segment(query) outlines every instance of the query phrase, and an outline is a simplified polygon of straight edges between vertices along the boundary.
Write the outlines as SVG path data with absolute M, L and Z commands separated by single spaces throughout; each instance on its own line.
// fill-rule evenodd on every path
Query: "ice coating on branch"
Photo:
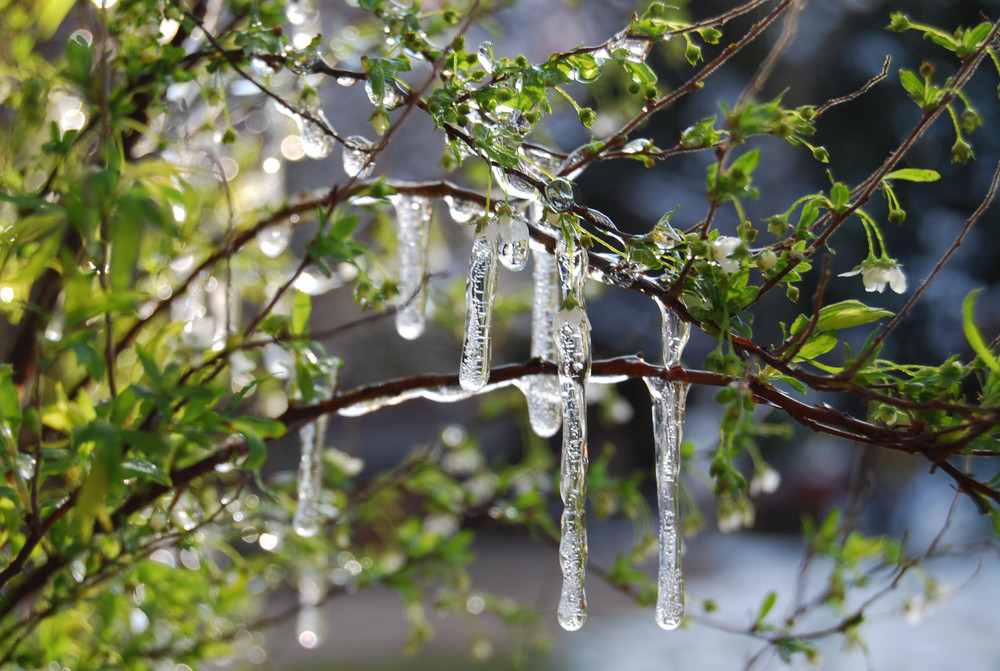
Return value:
M 551 180 L 545 187 L 545 198 L 548 204 L 557 212 L 564 212 L 572 208 L 575 204 L 572 185 L 567 179 L 561 177 Z
M 522 144 L 518 150 L 522 158 L 520 164 L 525 167 L 525 172 L 531 176 L 542 181 L 550 180 L 557 174 L 562 158 L 543 147 L 536 145 Z
M 527 222 L 517 213 L 512 212 L 499 218 L 499 258 L 504 267 L 514 271 L 523 270 L 527 261 L 529 245 L 529 234 Z
M 627 28 L 612 37 L 606 44 L 604 48 L 593 53 L 594 58 L 608 58 L 613 56 L 617 53 L 622 53 L 626 61 L 637 63 L 644 62 L 651 50 L 652 42 L 641 37 L 629 35 Z
M 583 290 L 588 268 L 586 252 L 577 240 L 570 243 L 560 234 L 556 244 L 556 256 L 560 287 L 564 301 L 572 296 L 579 303 L 583 303 Z
M 318 54 L 314 52 L 306 52 L 290 49 L 285 52 L 285 59 L 286 67 L 293 72 L 300 75 L 307 75 L 315 72 L 324 65 L 322 57 Z
M 558 361 L 558 379 L 563 420 L 563 440 L 560 485 L 560 492 L 564 505 L 561 521 L 561 536 L 559 552 L 563 581 L 558 611 L 558 619 L 561 626 L 570 631 L 580 629 L 586 618 L 585 573 L 587 558 L 587 544 L 585 509 L 586 497 L 587 441 L 586 402 L 585 390 L 590 368 L 590 325 L 582 305 L 575 304 L 560 311 L 553 320 Z
M 550 361 L 557 360 L 553 335 L 553 320 L 559 306 L 558 276 L 554 257 L 544 250 L 532 249 L 534 293 L 531 328 L 531 356 Z M 543 437 L 549 437 L 558 432 L 561 425 L 561 405 L 557 377 L 552 375 L 531 375 L 519 383 L 526 398 L 531 426 L 535 433 Z
M 475 218 L 482 216 L 483 212 L 482 206 L 473 201 L 455 197 L 450 194 L 443 197 L 449 208 L 450 215 L 455 222 L 461 224 L 469 223 Z
M 486 384 L 490 374 L 492 339 L 491 325 L 498 270 L 498 234 L 496 221 L 488 218 L 477 233 L 472 248 L 466 287 L 466 315 L 463 348 L 459 374 L 460 386 L 467 391 L 480 391 Z
M 534 186 L 517 172 L 513 171 L 508 172 L 503 168 L 494 164 L 491 169 L 499 187 L 505 193 L 511 198 L 526 199 L 532 199 L 537 198 L 538 193 Z M 518 170 L 527 173 L 527 170 L 522 170 L 522 166 L 519 162 Z
M 349 176 L 361 179 L 367 178 L 374 168 L 375 162 L 370 160 L 373 144 L 361 136 L 350 136 L 344 140 L 343 157 L 343 165 L 345 173 Z
M 323 592 L 323 583 L 321 575 L 314 566 L 310 565 L 308 568 L 304 568 L 298 580 L 299 603 L 300 607 L 297 617 L 297 640 L 302 647 L 309 649 L 314 648 L 320 643 L 319 618 L 319 612 L 318 605 L 322 602 Z
M 656 453 L 656 475 L 659 517 L 659 558 L 658 595 L 655 613 L 656 622 L 663 629 L 673 629 L 680 625 L 684 616 L 684 594 L 681 561 L 681 538 L 678 501 L 681 445 L 688 385 L 684 382 L 664 380 L 660 378 L 644 378 L 651 395 L 654 438 Z M 663 361 L 667 368 L 679 365 L 683 350 L 689 336 L 690 326 L 662 302 L 657 300 L 662 319 Z
M 427 268 L 428 240 L 432 210 L 431 201 L 423 196 L 396 194 L 391 198 L 396 210 L 398 226 L 398 264 L 400 301 L 396 315 L 396 328 L 400 336 L 406 339 L 415 339 L 422 334 L 425 324 L 426 287 L 424 280 Z

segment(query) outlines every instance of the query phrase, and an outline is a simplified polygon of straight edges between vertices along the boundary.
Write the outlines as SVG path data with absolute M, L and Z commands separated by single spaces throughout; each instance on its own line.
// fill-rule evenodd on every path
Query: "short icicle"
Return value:
M 586 619 L 585 573 L 587 558 L 587 544 L 585 511 L 586 499 L 587 446 L 586 387 L 591 365 L 590 342 L 590 326 L 583 303 L 583 283 L 586 272 L 586 254 L 578 244 L 567 245 L 561 238 L 557 247 L 560 281 L 564 296 L 563 307 L 554 317 L 554 335 L 558 365 L 558 380 L 563 422 L 563 439 L 560 486 L 564 509 L 561 520 L 560 563 L 563 575 L 563 581 L 558 611 L 558 621 L 564 629 L 572 631 L 581 628 Z
M 543 249 L 532 249 L 534 293 L 531 329 L 531 356 L 550 361 L 557 360 L 553 335 L 553 320 L 559 306 L 559 291 L 555 258 Z M 549 438 L 559 431 L 561 424 L 561 408 L 557 376 L 541 374 L 526 377 L 521 385 L 526 398 L 531 426 L 536 435 Z
M 473 243 L 466 287 L 466 316 L 462 356 L 459 373 L 460 384 L 463 389 L 473 392 L 481 390 L 488 382 L 491 364 L 492 336 L 492 314 L 498 275 L 498 233 L 496 221 L 486 217 L 481 222 Z
M 432 208 L 430 200 L 424 197 L 402 194 L 396 194 L 391 198 L 396 210 L 398 225 L 398 263 L 400 302 L 396 315 L 396 328 L 401 337 L 412 340 L 418 338 L 423 332 L 425 325 L 426 287 L 424 280 L 427 271 L 428 243 Z
M 684 592 L 681 562 L 681 537 L 678 501 L 678 489 L 680 470 L 680 457 L 686 398 L 688 387 L 687 383 L 652 377 L 644 379 L 651 395 L 654 438 L 656 453 L 656 475 L 659 516 L 659 556 L 658 595 L 655 612 L 656 623 L 662 628 L 668 630 L 678 627 L 684 618 Z M 657 301 L 662 318 L 663 361 L 666 368 L 678 366 L 690 332 L 690 326 L 662 302 Z

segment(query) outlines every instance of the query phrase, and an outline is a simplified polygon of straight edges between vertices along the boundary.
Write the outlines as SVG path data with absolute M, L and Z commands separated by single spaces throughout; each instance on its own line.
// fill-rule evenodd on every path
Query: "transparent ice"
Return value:
M 529 181 L 513 170 L 508 171 L 501 167 L 494 165 L 492 169 L 493 174 L 501 190 L 511 198 L 526 199 L 532 199 L 537 198 L 538 193 L 534 186 Z M 521 170 L 522 165 L 520 163 L 518 170 L 527 174 L 527 170 Z
M 303 537 L 311 537 L 316 535 L 322 526 L 323 518 L 320 508 L 320 498 L 322 490 L 322 463 L 328 415 L 323 414 L 316 420 L 305 425 L 299 431 L 301 453 L 297 480 L 298 494 L 296 511 L 293 518 L 293 527 L 296 533 Z M 331 375 L 328 388 L 323 390 L 323 397 L 331 397 L 336 383 L 335 377 Z
M 482 206 L 473 201 L 455 197 L 449 194 L 444 199 L 449 208 L 450 215 L 455 222 L 461 224 L 468 223 L 483 214 L 483 210 Z
M 495 65 L 493 55 L 493 44 L 487 41 L 480 44 L 477 53 L 477 58 L 480 64 L 487 73 L 492 74 Z
M 373 144 L 362 136 L 350 136 L 344 140 L 343 157 L 343 165 L 345 173 L 349 176 L 361 179 L 367 178 L 373 170 L 375 165 L 374 161 L 370 160 Z
M 659 516 L 659 558 L 658 595 L 655 613 L 656 622 L 663 629 L 673 629 L 680 625 L 684 616 L 684 594 L 681 561 L 681 539 L 678 500 L 678 488 L 680 469 L 680 455 L 688 384 L 678 381 L 668 381 L 661 378 L 644 378 L 651 395 L 654 438 L 656 453 L 656 475 Z M 667 368 L 678 366 L 691 327 L 663 302 L 658 300 L 662 318 L 663 362 Z
M 585 506 L 586 501 L 587 439 L 586 404 L 585 390 L 590 370 L 590 325 L 582 305 L 576 304 L 562 310 L 555 316 L 554 326 L 558 363 L 558 377 L 563 419 L 563 439 L 560 484 L 560 492 L 564 505 L 561 521 L 560 564 L 563 575 L 563 581 L 558 611 L 558 620 L 563 629 L 578 630 L 586 620 L 585 572 L 587 557 Z
M 297 114 L 293 116 L 299 128 L 301 146 L 306 156 L 315 159 L 322 159 L 329 155 L 333 148 L 334 142 L 333 138 L 334 132 L 322 110 L 311 109 L 302 114 Z
M 257 234 L 257 242 L 263 254 L 269 258 L 274 258 L 278 256 L 287 248 L 291 233 L 291 225 L 287 222 L 279 224 L 262 229 Z
M 572 208 L 575 204 L 572 185 L 567 179 L 561 177 L 551 180 L 545 187 L 545 198 L 548 204 L 557 212 L 564 212 Z
M 491 325 L 498 270 L 498 232 L 495 220 L 489 219 L 477 234 L 473 243 L 466 287 L 466 309 L 465 332 L 459 375 L 461 387 L 469 391 L 480 391 L 486 384 L 490 374 L 492 339 Z
M 549 361 L 556 361 L 556 354 L 553 333 L 553 320 L 559 306 L 558 276 L 554 257 L 544 250 L 532 249 L 534 292 L 531 335 L 531 356 Z M 519 384 L 526 398 L 531 426 L 535 433 L 543 437 L 549 437 L 558 432 L 561 425 L 561 406 L 558 381 L 555 375 L 538 374 L 526 377 Z
M 392 110 L 402 105 L 405 99 L 395 82 L 391 81 L 385 81 L 384 86 L 384 94 L 380 97 L 377 95 L 372 87 L 370 79 L 365 81 L 365 90 L 369 100 L 373 106 L 383 108 L 387 110 Z
M 529 246 L 529 232 L 527 223 L 518 213 L 512 212 L 507 215 L 502 215 L 499 219 L 499 261 L 507 268 L 514 271 L 522 271 L 527 262 Z
M 432 209 L 431 201 L 425 197 L 405 194 L 396 194 L 391 198 L 396 210 L 398 225 L 398 262 L 400 302 L 396 315 L 396 325 L 398 334 L 405 339 L 415 339 L 422 334 L 425 324 L 426 287 L 424 280 L 427 269 L 428 240 Z

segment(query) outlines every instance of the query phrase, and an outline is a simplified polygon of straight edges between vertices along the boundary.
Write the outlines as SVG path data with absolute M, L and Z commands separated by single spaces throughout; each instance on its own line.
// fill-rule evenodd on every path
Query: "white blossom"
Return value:
M 713 248 L 713 255 L 716 262 L 728 273 L 736 272 L 740 267 L 739 262 L 731 257 L 742 242 L 740 238 L 727 236 L 718 237 L 712 244 Z
M 907 287 L 907 281 L 900 264 L 889 258 L 876 259 L 870 258 L 864 260 L 859 266 L 849 272 L 840 274 L 839 277 L 847 277 L 861 274 L 864 285 L 867 292 L 884 292 L 887 283 L 894 292 L 901 294 L 905 292 Z
M 768 494 L 774 493 L 780 485 L 781 479 L 780 473 L 773 468 L 767 467 L 760 471 L 756 471 L 749 484 L 749 490 L 751 495 Z

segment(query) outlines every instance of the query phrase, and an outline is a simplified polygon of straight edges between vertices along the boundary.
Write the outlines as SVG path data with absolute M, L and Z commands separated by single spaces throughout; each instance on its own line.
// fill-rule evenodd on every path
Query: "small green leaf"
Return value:
M 940 178 L 940 174 L 936 171 L 927 169 L 914 169 L 902 169 L 891 172 L 885 176 L 886 180 L 896 179 L 900 180 L 916 182 L 932 182 L 936 181 Z
M 851 299 L 822 307 L 815 328 L 816 333 L 837 330 L 872 322 L 884 317 L 892 316 L 892 312 L 883 309 L 870 307 L 856 300 Z M 799 331 L 793 323 L 792 332 Z
M 294 296 L 290 325 L 290 330 L 293 335 L 303 335 L 306 331 L 306 329 L 311 312 L 311 299 L 309 295 L 302 291 L 297 290 Z
M 766 593 L 766 595 L 760 606 L 756 619 L 757 624 L 761 623 L 776 603 L 777 597 L 777 593 L 773 591 Z
M 140 477 L 148 479 L 168 487 L 172 485 L 171 479 L 167 473 L 157 465 L 148 460 L 140 458 L 128 458 L 123 461 L 121 465 L 123 474 L 127 477 Z
M 963 329 L 967 339 L 973 349 L 986 366 L 990 368 L 995 374 L 1000 375 L 1000 363 L 993 352 L 987 346 L 974 321 L 974 302 L 981 289 L 977 289 L 969 293 L 964 300 L 962 309 L 963 317 Z
M 794 358 L 795 361 L 812 359 L 833 349 L 837 344 L 838 340 L 836 336 L 830 333 L 820 333 L 815 335 L 806 342 Z

